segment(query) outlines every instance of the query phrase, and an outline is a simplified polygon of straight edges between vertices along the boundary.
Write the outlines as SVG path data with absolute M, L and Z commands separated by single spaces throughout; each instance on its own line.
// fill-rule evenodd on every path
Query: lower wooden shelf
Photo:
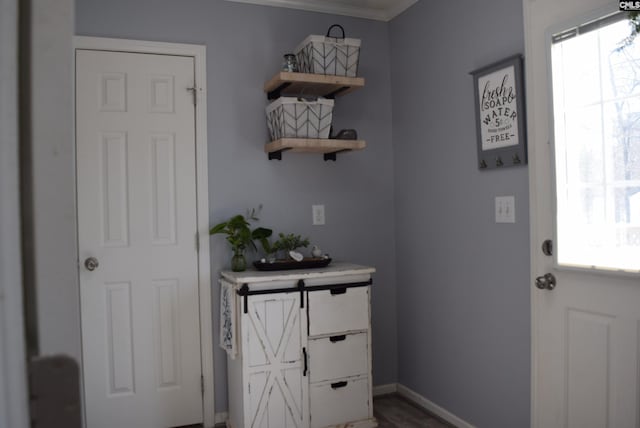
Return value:
M 330 160 L 336 160 L 336 154 L 342 152 L 348 151 L 361 150 L 366 147 L 366 142 L 362 140 L 317 139 L 287 138 L 276 140 L 265 145 L 265 151 L 269 156 L 269 160 L 274 159 L 281 160 L 282 156 L 282 152 L 287 151 L 302 153 L 319 153 L 324 154 L 325 161 Z

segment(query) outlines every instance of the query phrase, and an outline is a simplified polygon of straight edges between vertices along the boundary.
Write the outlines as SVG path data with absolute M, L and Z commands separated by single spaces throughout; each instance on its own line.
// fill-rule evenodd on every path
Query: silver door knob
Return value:
M 535 281 L 535 283 L 536 287 L 542 290 L 553 290 L 556 286 L 556 279 L 554 275 L 550 273 L 546 273 L 545 275 L 537 277 Z
M 84 264 L 87 270 L 92 271 L 94 271 L 97 267 L 98 269 L 99 264 L 98 260 L 94 257 L 90 257 L 85 260 Z

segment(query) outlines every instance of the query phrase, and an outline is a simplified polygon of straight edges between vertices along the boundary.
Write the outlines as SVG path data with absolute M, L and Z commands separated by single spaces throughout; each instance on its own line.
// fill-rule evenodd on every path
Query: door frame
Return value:
M 0 328 L 0 426 L 5 427 L 27 428 L 29 421 L 25 321 L 23 306 L 22 243 L 21 239 L 20 168 L 20 144 L 27 145 L 29 141 L 20 140 L 19 119 L 18 115 L 20 103 L 19 99 L 18 78 L 19 72 L 25 70 L 15 60 L 19 47 L 19 37 L 25 30 L 19 23 L 19 5 L 17 0 L 0 0 L 0 24 L 3 36 L 0 40 L 0 73 L 3 77 L 0 82 L 0 138 L 3 142 L 0 146 L 0 198 L 3 202 L 0 206 L 0 248 L 0 325 L 10 328 Z
M 208 171 L 207 142 L 207 131 L 206 46 L 200 45 L 145 41 L 138 40 L 74 36 L 73 95 L 75 112 L 75 52 L 79 50 L 109 51 L 169 55 L 190 57 L 194 59 L 195 78 L 197 89 L 195 112 L 196 176 L 197 224 L 199 295 L 201 361 L 203 381 L 203 423 L 206 428 L 214 427 L 215 421 L 213 344 L 210 265 L 209 232 Z

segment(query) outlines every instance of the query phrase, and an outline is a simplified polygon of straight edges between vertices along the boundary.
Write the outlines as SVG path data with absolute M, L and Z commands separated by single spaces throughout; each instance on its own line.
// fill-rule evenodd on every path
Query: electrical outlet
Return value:
M 515 196 L 499 196 L 495 198 L 495 223 L 515 223 Z
M 313 225 L 324 225 L 325 223 L 325 209 L 324 205 L 312 205 L 312 217 Z

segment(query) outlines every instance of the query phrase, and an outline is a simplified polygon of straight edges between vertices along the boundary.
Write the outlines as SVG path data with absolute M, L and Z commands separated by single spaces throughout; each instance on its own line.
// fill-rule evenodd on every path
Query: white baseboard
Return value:
M 374 386 L 372 390 L 372 395 L 375 397 L 388 394 L 396 393 L 397 391 L 398 384 L 396 383 L 389 383 L 391 384 L 386 384 Z
M 228 412 L 218 412 L 220 413 L 215 413 L 214 420 L 214 424 L 219 424 L 224 423 L 227 421 L 228 417 Z
M 443 408 L 432 402 L 416 392 L 400 384 L 397 384 L 397 393 L 403 397 L 409 400 L 418 406 L 436 415 L 446 421 L 452 424 L 458 428 L 475 428 L 474 426 L 465 421 Z

